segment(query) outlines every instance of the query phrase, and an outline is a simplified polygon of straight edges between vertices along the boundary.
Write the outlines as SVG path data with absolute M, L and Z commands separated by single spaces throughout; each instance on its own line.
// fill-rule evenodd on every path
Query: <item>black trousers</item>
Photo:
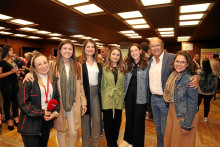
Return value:
M 121 123 L 122 110 L 116 109 L 115 110 L 115 114 L 113 119 L 113 110 L 111 109 L 107 109 L 109 110 L 103 110 L 103 116 L 104 126 L 105 134 L 107 141 L 107 145 L 110 147 L 118 147 L 117 142 L 119 134 L 120 127 Z
M 147 104 L 135 104 L 135 101 L 133 104 L 131 100 L 125 100 L 126 119 L 126 124 L 125 129 L 124 140 L 130 144 L 134 145 L 132 146 L 135 147 L 144 147 L 145 129 L 145 119 Z
M 12 101 L 13 117 L 17 117 L 18 115 L 18 108 L 17 95 L 19 87 L 18 86 L 18 82 L 15 83 L 5 83 L 1 85 L 1 90 L 3 98 L 3 106 L 5 117 L 6 121 L 7 120 L 11 119 L 10 114 L 10 105 Z
M 22 135 L 23 142 L 25 147 L 47 147 L 48 142 L 51 128 L 50 125 L 52 124 L 49 124 L 54 122 L 47 122 L 43 120 L 41 124 L 41 135 L 26 135 L 22 134 L 21 137 Z
M 199 107 L 201 103 L 203 98 L 204 98 L 204 117 L 208 117 L 208 116 L 210 109 L 210 102 L 213 96 L 214 95 L 206 95 L 198 94 L 198 107 Z

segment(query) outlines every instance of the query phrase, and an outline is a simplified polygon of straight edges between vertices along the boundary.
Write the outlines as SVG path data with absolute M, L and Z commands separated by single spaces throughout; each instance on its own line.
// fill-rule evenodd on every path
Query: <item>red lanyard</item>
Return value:
M 47 90 L 44 85 L 43 85 L 45 92 L 46 99 L 45 103 L 48 103 L 48 99 L 49 89 L 49 77 L 48 75 L 47 82 Z

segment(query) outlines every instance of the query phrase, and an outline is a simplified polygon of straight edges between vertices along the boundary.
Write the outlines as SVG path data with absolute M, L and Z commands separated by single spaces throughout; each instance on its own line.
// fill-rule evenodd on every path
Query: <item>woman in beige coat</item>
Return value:
M 75 147 L 78 134 L 77 130 L 81 128 L 81 115 L 84 115 L 87 109 L 86 104 L 87 106 L 87 102 L 85 96 L 83 87 L 82 74 L 82 69 L 81 64 L 78 63 L 75 59 L 75 52 L 73 43 L 69 40 L 65 40 L 60 43 L 58 50 L 58 54 L 57 59 L 53 62 L 51 67 L 53 68 L 54 73 L 58 78 L 58 88 L 60 95 L 60 101 L 61 105 L 60 108 L 60 112 L 57 119 L 55 120 L 54 127 L 57 131 L 57 135 L 59 146 L 63 147 L 67 147 L 66 136 L 66 121 L 67 119 L 68 127 L 68 146 L 70 147 Z

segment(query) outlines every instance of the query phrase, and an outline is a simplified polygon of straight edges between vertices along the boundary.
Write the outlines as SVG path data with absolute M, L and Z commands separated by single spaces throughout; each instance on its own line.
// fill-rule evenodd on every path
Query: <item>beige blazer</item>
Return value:
M 73 102 L 74 124 L 75 130 L 77 130 L 81 128 L 81 106 L 83 105 L 87 105 L 86 97 L 85 97 L 83 85 L 83 80 L 81 75 L 81 79 L 76 81 L 76 96 L 74 104 Z M 58 85 L 58 89 L 60 93 L 60 111 L 58 117 L 54 122 L 54 128 L 58 131 L 64 132 L 66 131 L 66 127 L 65 110 L 63 108 L 61 95 L 60 84 L 60 74 L 58 73 L 57 75 L 58 79 L 57 83 Z M 80 66 L 80 67 L 82 71 L 81 63 Z

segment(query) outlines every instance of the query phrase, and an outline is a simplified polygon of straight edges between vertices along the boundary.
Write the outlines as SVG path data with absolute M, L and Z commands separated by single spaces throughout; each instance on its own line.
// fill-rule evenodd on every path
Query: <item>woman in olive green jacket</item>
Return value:
M 120 49 L 116 48 L 111 49 L 111 50 L 104 67 L 103 68 L 103 72 L 101 86 L 102 108 L 103 114 L 103 118 L 104 124 L 105 134 L 107 141 L 107 145 L 110 147 L 117 147 L 117 140 L 118 138 L 121 121 L 122 111 L 123 107 L 124 89 L 124 78 L 125 80 L 124 72 L 124 68 L 122 56 Z

